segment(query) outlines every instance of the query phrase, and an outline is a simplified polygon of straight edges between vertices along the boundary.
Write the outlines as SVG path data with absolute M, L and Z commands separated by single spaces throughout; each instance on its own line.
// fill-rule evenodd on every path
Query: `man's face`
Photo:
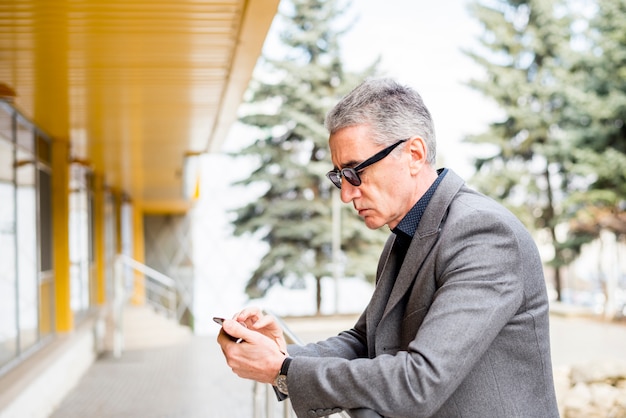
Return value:
M 392 230 L 408 212 L 415 203 L 415 183 L 412 179 L 411 168 L 411 153 L 407 150 L 408 142 L 398 145 L 400 156 L 390 155 L 370 166 L 358 173 L 362 182 L 360 186 L 354 186 L 344 179 L 341 188 L 341 198 L 344 203 L 352 202 L 355 209 L 364 220 L 367 227 L 371 229 L 377 229 L 387 224 Z M 336 169 L 354 167 L 383 149 L 385 147 L 375 144 L 372 140 L 368 125 L 358 125 L 341 129 L 330 137 L 329 142 L 333 164 Z

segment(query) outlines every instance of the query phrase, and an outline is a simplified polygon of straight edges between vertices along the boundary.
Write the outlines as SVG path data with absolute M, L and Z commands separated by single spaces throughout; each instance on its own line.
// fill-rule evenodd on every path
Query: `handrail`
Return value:
M 117 254 L 114 263 L 114 281 L 113 312 L 114 325 L 113 348 L 114 357 L 120 358 L 123 348 L 123 309 L 128 300 L 128 293 L 125 284 L 125 274 L 124 267 L 128 267 L 143 274 L 143 278 L 146 289 L 146 302 L 158 310 L 179 321 L 186 309 L 190 306 L 187 293 L 182 289 L 177 281 L 124 254 Z
M 170 287 L 176 287 L 176 281 L 160 272 L 151 268 L 124 254 L 118 254 L 116 259 L 122 261 L 126 265 L 142 273 L 151 277 L 155 280 L 161 283 L 165 286 Z
M 265 398 L 265 418 L 272 418 L 274 415 L 274 408 L 271 407 L 275 404 L 275 393 L 273 387 L 268 384 L 262 384 L 255 381 L 253 385 L 253 418 L 264 418 L 261 414 L 263 398 Z M 282 318 L 268 310 L 264 309 L 262 313 L 272 315 L 281 327 L 287 344 L 294 344 L 301 345 L 305 344 L 301 340 L 287 325 Z M 283 418 L 290 418 L 292 415 L 292 406 L 288 397 L 283 403 Z M 348 418 L 348 414 L 343 411 L 332 415 L 337 417 Z M 263 386 L 265 390 L 265 397 L 262 395 Z

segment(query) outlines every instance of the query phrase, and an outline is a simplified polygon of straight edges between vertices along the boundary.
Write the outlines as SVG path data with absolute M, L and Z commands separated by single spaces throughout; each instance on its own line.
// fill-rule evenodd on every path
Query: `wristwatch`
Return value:
M 274 382 L 274 386 L 283 394 L 288 395 L 287 376 L 288 371 L 292 358 L 288 356 L 283 362 L 279 373 Z

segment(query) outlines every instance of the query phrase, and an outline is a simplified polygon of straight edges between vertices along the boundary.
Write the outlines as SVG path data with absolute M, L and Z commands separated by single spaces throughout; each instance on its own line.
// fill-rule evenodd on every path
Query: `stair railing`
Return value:
M 114 330 L 113 341 L 113 357 L 120 358 L 123 348 L 123 311 L 132 291 L 128 290 L 134 286 L 136 276 L 132 275 L 131 280 L 126 280 L 131 272 L 140 272 L 146 292 L 146 302 L 156 310 L 168 317 L 180 321 L 186 309 L 190 308 L 189 296 L 185 290 L 180 287 L 178 282 L 160 272 L 155 270 L 124 254 L 118 254 L 115 259 L 114 266 L 114 286 L 113 309 Z

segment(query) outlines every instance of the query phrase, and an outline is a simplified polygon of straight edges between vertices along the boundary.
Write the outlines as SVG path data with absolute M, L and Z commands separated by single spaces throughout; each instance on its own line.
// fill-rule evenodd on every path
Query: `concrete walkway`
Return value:
M 214 336 L 191 336 L 187 338 L 176 338 L 173 343 L 168 344 L 166 339 L 152 339 L 152 347 L 128 348 L 119 360 L 105 355 L 93 365 L 77 386 L 62 403 L 51 418 L 83 418 L 87 417 L 116 418 L 124 417 L 151 418 L 252 418 L 253 382 L 237 378 L 227 366 Z M 626 324 L 611 324 L 589 319 L 554 316 L 551 323 L 552 343 L 555 368 L 561 368 L 576 363 L 614 358 L 626 359 Z M 288 326 L 306 342 L 329 336 L 352 325 L 356 317 L 340 317 L 336 318 L 287 320 Z M 278 411 L 273 416 L 282 416 Z
M 597 319 L 558 316 L 551 315 L 551 342 L 553 366 L 558 367 L 615 360 L 626 361 L 626 322 L 607 322 Z
M 240 380 L 226 366 L 220 351 L 213 337 L 194 337 L 188 341 L 167 347 L 125 351 L 121 359 L 105 357 L 98 360 L 52 416 L 54 418 L 73 418 L 100 417 L 104 418 L 131 417 L 143 418 L 158 417 L 216 417 L 251 417 L 252 403 L 252 382 Z

